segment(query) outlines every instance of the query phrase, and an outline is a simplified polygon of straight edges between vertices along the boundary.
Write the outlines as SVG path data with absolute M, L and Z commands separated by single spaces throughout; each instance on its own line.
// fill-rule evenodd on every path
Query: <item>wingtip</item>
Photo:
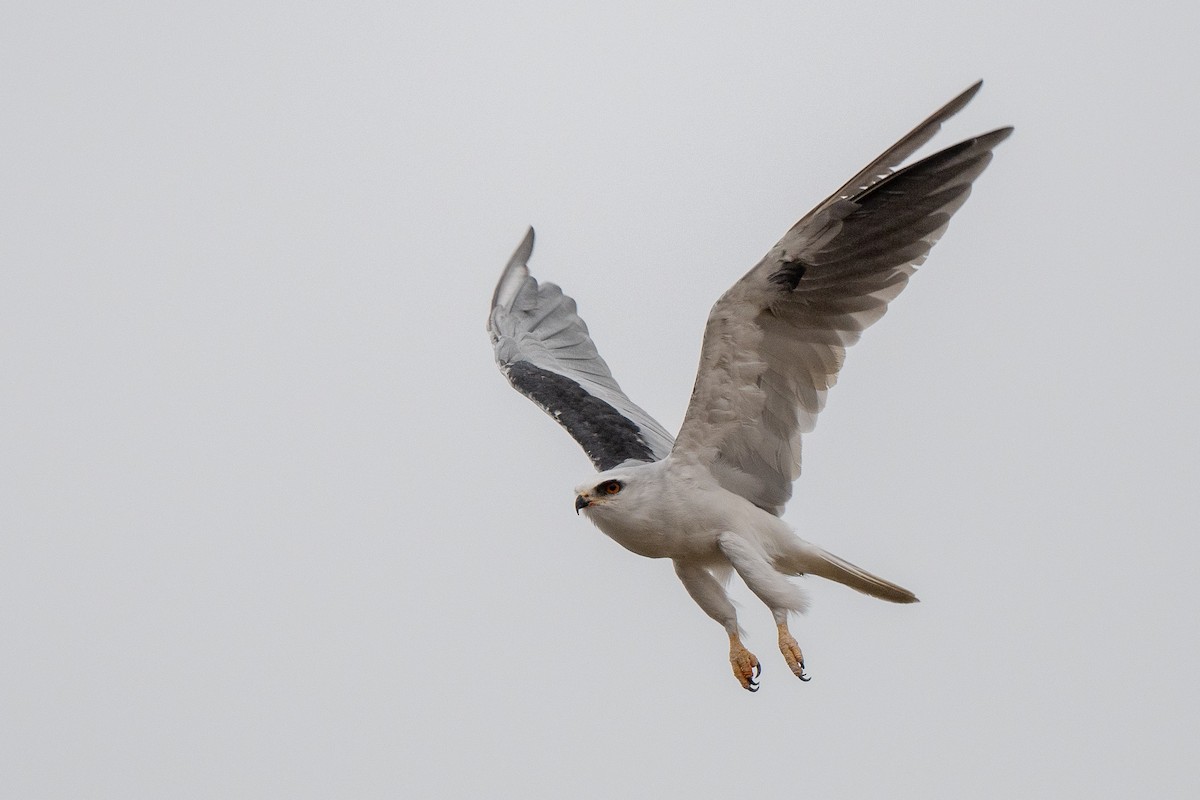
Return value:
M 976 96 L 983 86 L 983 80 L 979 79 L 963 91 L 935 113 L 934 118 L 944 121 L 955 114 L 963 108 Z
M 984 83 L 983 79 L 978 79 L 966 89 L 963 92 L 960 96 L 963 100 L 964 105 L 972 100 L 981 90 Z
M 516 249 L 510 261 L 510 265 L 519 260 L 523 263 L 527 262 L 532 253 L 535 239 L 535 232 L 533 227 L 529 226 L 524 237 Z
M 535 236 L 534 229 L 531 225 L 522 240 L 511 256 L 498 281 L 493 294 L 491 308 L 495 309 L 498 305 L 507 305 L 515 296 L 523 279 L 529 274 L 527 264 L 532 254 Z
M 977 140 L 984 142 L 990 148 L 996 146 L 1011 136 L 1015 129 L 1013 126 L 1004 126 L 976 137 Z

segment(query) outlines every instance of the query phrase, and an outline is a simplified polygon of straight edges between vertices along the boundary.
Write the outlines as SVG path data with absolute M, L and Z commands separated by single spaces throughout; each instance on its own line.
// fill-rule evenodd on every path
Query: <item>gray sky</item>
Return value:
M 1197 535 L 1197 197 L 1195 8 L 1179 2 L 1111 12 L 1094 3 L 765 4 L 466 4 L 10 4 L 0 14 L 0 212 L 0 795 L 7 797 L 780 797 L 1194 797 L 1200 790 Z M 708 306 L 802 214 L 934 109 L 981 76 L 986 87 L 934 144 L 1011 123 L 1017 128 L 938 247 L 887 316 L 855 348 L 805 453 L 805 472 L 785 518 L 807 538 L 917 592 L 923 603 L 900 608 L 812 579 L 813 610 L 794 626 L 815 680 L 796 682 L 775 651 L 770 613 L 738 585 L 747 642 L 765 663 L 761 693 L 742 692 L 728 671 L 724 633 L 687 598 L 668 564 L 632 557 L 572 513 L 571 488 L 591 471 L 581 450 L 496 373 L 483 325 L 494 280 L 529 223 L 539 229 L 533 271 L 572 293 L 625 391 L 674 431 L 685 410 Z

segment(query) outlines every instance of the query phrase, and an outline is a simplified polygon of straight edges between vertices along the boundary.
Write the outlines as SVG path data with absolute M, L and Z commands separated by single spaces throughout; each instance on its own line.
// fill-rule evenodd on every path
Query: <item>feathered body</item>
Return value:
M 736 557 L 749 573 L 738 570 L 757 596 L 772 595 L 769 606 L 799 613 L 807 608 L 807 598 L 797 584 L 775 580 L 776 573 L 794 576 L 813 574 L 835 580 L 863 592 L 894 602 L 914 602 L 917 598 L 906 590 L 864 571 L 801 539 L 781 518 L 767 512 L 720 485 L 707 468 L 688 460 L 669 456 L 657 462 L 633 464 L 601 473 L 576 489 L 576 495 L 588 501 L 579 508 L 602 532 L 635 554 L 650 558 L 666 558 L 700 569 L 717 572 L 721 581 L 728 577 Z M 621 491 L 611 496 L 594 490 L 612 480 L 622 484 Z M 762 573 L 757 566 L 768 566 L 769 573 Z
M 489 326 L 497 361 L 512 385 L 552 415 L 582 446 L 600 473 L 576 488 L 576 507 L 616 542 L 640 556 L 671 559 L 688 593 L 729 633 L 731 667 L 744 688 L 757 690 L 758 660 L 741 645 L 736 613 L 723 585 L 734 570 L 771 610 L 779 630 L 779 647 L 793 673 L 805 680 L 803 655 L 787 628 L 788 614 L 805 609 L 805 596 L 787 576 L 814 574 L 895 603 L 915 602 L 916 596 L 799 538 L 780 518 L 800 471 L 802 435 L 811 431 L 852 345 L 900 293 L 967 198 L 973 182 L 991 161 L 992 150 L 1012 132 L 1003 128 L 969 139 L 903 168 L 897 168 L 975 95 L 978 83 L 929 117 L 793 226 L 767 255 L 717 301 L 708 316 L 694 390 L 677 440 L 624 394 L 596 349 L 573 301 L 552 284 L 538 284 L 526 267 L 534 246 L 532 228 L 510 260 L 493 295 Z

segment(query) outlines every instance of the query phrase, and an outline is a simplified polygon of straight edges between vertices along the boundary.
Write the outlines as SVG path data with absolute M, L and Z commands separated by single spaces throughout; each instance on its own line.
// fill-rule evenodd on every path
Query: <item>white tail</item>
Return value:
M 909 603 L 918 602 L 918 598 L 911 592 L 906 589 L 876 576 L 812 544 L 804 542 L 803 549 L 791 552 L 786 566 L 798 573 L 816 575 L 845 585 L 866 594 L 895 603 Z

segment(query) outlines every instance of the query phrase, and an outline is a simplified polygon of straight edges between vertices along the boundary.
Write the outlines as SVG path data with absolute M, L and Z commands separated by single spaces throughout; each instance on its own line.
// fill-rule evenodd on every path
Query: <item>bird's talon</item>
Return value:
M 811 679 L 805 671 L 805 664 L 803 654 L 798 644 L 787 629 L 786 624 L 779 624 L 779 647 L 791 671 L 802 681 L 807 682 Z
M 749 691 L 757 691 L 758 687 L 757 679 L 761 672 L 761 665 L 756 656 L 745 648 L 738 637 L 734 634 L 730 636 L 730 663 L 734 674 L 741 686 Z

